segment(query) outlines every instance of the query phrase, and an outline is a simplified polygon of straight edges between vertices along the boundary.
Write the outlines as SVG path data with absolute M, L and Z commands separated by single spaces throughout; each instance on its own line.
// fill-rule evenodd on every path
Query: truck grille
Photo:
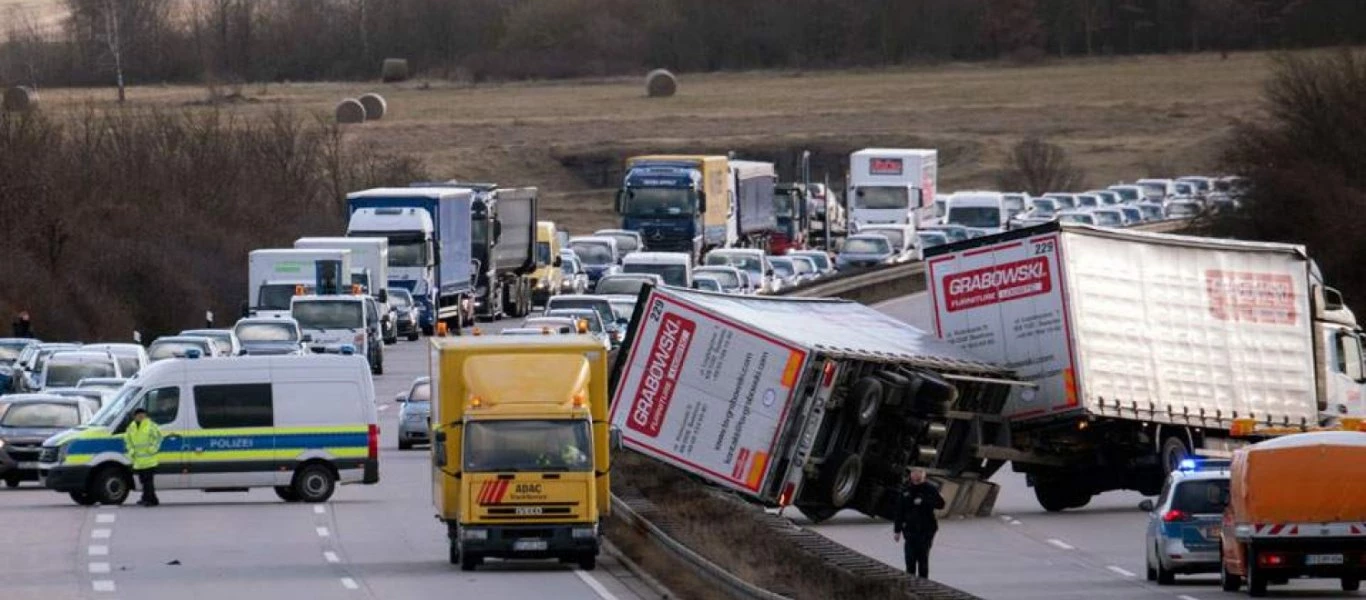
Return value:
M 487 508 L 487 515 L 495 518 L 528 520 L 545 519 L 555 519 L 573 514 L 573 508 L 566 506 L 506 506 Z

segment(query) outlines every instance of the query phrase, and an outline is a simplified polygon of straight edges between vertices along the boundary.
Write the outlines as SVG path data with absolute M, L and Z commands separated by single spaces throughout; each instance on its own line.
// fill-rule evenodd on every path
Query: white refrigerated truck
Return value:
M 249 252 L 247 301 L 243 313 L 248 316 L 273 317 L 289 317 L 290 303 L 301 285 L 307 293 L 343 293 L 350 282 L 348 274 L 351 270 L 351 250 L 330 248 L 326 249 L 260 249 Z
M 875 224 L 918 225 L 921 220 L 932 218 L 935 203 L 937 182 L 937 149 L 896 149 L 868 148 L 851 153 L 846 201 L 848 206 L 847 219 L 851 231 L 856 232 L 859 227 Z
M 937 335 L 980 359 L 1007 367 L 1039 387 L 1016 392 L 1003 412 L 1010 422 L 1010 446 L 983 453 L 1012 460 L 1014 470 L 1025 473 L 1042 506 L 1051 511 L 1084 506 L 1094 494 L 1113 489 L 1132 489 L 1156 496 L 1169 472 L 1190 454 L 1227 457 L 1245 440 L 1232 434 L 1235 419 L 1252 419 L 1261 426 L 1309 428 L 1362 413 L 1363 374 L 1360 327 L 1336 290 L 1327 287 L 1302 246 L 1168 235 L 1053 223 L 930 249 L 924 262 Z
M 382 300 L 387 297 L 389 249 L 388 239 L 383 237 L 304 237 L 296 240 L 293 247 L 297 249 L 346 249 L 351 251 L 351 269 L 349 283 L 361 285 L 369 294 Z
M 644 291 L 613 377 L 612 424 L 626 447 L 770 506 L 795 506 L 813 520 L 824 520 L 843 508 L 890 518 L 897 489 L 909 467 L 923 465 L 942 486 L 951 513 L 983 513 L 994 503 L 995 486 L 984 481 L 1000 463 L 977 459 L 971 449 L 981 435 L 994 439 L 996 423 L 979 417 L 999 413 L 1015 381 L 1002 369 L 979 361 L 923 332 L 857 303 L 840 300 L 724 295 L 656 286 Z

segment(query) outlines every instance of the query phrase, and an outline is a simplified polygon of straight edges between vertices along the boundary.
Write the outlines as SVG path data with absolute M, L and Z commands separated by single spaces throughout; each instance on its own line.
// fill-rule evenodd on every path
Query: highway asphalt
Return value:
M 246 493 L 160 492 L 162 506 L 78 507 L 63 495 L 25 483 L 20 489 L 0 489 L 0 598 L 6 600 L 115 599 L 166 600 L 299 600 L 310 598 L 438 599 L 455 598 L 622 600 L 653 596 L 648 588 L 612 557 L 600 556 L 597 571 L 585 572 L 549 561 L 510 562 L 490 561 L 481 570 L 469 574 L 448 563 L 445 527 L 433 517 L 428 452 L 425 446 L 411 451 L 397 451 L 395 393 L 426 373 L 426 339 L 386 347 L 385 375 L 374 378 L 383 437 L 379 485 L 340 487 L 330 502 L 317 505 L 283 503 L 268 489 Z
M 989 599 L 1012 600 L 1078 599 L 1205 600 L 1246 596 L 1221 591 L 1217 574 L 1177 576 L 1176 586 L 1159 586 L 1144 580 L 1143 536 L 1148 516 L 1136 507 L 1144 497 L 1135 492 L 1110 492 L 1097 497 L 1083 509 L 1048 514 L 1036 502 L 1023 477 L 1004 468 L 992 479 L 1002 487 L 992 518 L 958 519 L 943 522 L 931 553 L 930 578 Z M 832 540 L 897 567 L 904 567 L 901 547 L 893 543 L 890 523 L 848 511 L 812 528 Z M 881 311 L 933 334 L 932 316 L 924 293 L 879 304 Z M 1269 597 L 1300 598 L 1338 598 L 1359 596 L 1341 592 L 1336 580 L 1296 580 L 1285 586 L 1271 586 Z M 791 515 L 799 524 L 810 525 L 795 511 Z

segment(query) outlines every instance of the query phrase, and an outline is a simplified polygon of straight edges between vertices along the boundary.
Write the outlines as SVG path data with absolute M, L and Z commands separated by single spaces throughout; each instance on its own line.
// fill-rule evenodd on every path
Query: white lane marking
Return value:
M 112 514 L 97 514 L 96 517 L 96 523 L 105 524 L 114 523 L 116 519 L 116 515 Z
M 341 582 L 344 587 L 350 590 L 355 590 L 359 588 L 358 584 L 354 580 L 350 578 L 341 578 Z
M 318 537 L 329 537 L 330 533 L 327 527 L 317 527 L 316 530 Z
M 384 411 L 388 409 L 390 405 L 381 405 L 377 407 L 378 412 L 379 411 Z
M 93 590 L 97 592 L 114 592 L 116 588 L 113 580 L 95 580 L 91 582 Z
M 317 505 L 313 507 L 313 512 L 316 514 L 324 514 L 325 512 L 325 508 L 321 505 Z
M 1047 542 L 1063 550 L 1073 550 L 1076 548 L 1070 545 L 1063 541 L 1058 539 L 1049 539 Z
M 111 572 L 111 567 L 110 563 L 104 562 L 93 562 L 88 565 L 89 574 L 106 574 Z
M 1000 518 L 1002 521 L 1007 522 L 1014 520 L 1008 515 L 1001 515 Z
M 94 539 L 106 539 L 110 538 L 112 534 L 112 530 L 107 528 L 93 529 L 90 536 Z
M 1018 520 L 1011 520 L 1009 524 L 1013 526 L 1017 526 L 1022 525 L 1022 522 Z
M 579 569 L 575 569 L 574 573 L 603 600 L 617 600 L 617 598 L 589 573 Z
M 337 554 L 330 551 L 325 551 L 324 556 L 325 560 L 330 563 L 336 563 L 341 562 Z
M 88 547 L 88 555 L 93 556 L 107 556 L 109 553 L 109 547 L 105 545 L 92 545 Z
M 1199 600 L 1198 598 L 1188 595 L 1180 595 L 1176 597 L 1180 600 Z
M 1120 567 L 1111 565 L 1112 566 L 1107 566 L 1107 569 L 1122 576 L 1127 577 L 1136 577 L 1136 574 Z

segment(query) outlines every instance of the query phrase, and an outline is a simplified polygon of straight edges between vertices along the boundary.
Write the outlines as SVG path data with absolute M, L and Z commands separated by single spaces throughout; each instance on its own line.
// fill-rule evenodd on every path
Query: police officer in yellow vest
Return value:
M 155 491 L 154 476 L 159 463 L 157 457 L 163 436 L 156 424 L 148 418 L 145 409 L 139 408 L 134 411 L 133 419 L 123 436 L 127 453 L 133 464 L 133 468 L 143 495 L 137 504 L 144 506 L 158 506 L 159 502 Z

